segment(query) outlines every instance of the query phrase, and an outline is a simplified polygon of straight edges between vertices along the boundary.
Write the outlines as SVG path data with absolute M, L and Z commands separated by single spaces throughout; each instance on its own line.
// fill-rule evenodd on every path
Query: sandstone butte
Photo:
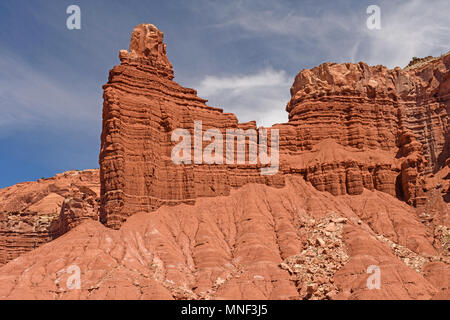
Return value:
M 202 120 L 203 129 L 218 128 L 222 131 L 239 128 L 260 130 L 255 122 L 239 123 L 235 115 L 206 105 L 207 101 L 198 97 L 195 90 L 182 87 L 173 81 L 174 73 L 167 56 L 162 33 L 154 25 L 146 24 L 134 28 L 129 49 L 120 51 L 120 65 L 113 68 L 104 87 L 103 130 L 101 137 L 100 170 L 72 171 L 47 179 L 24 183 L 0 190 L 0 299 L 441 299 L 450 299 L 450 162 L 449 157 L 450 53 L 437 58 L 415 59 L 408 67 L 390 70 L 383 66 L 369 66 L 364 63 L 326 63 L 298 74 L 291 88 L 291 99 L 286 106 L 290 122 L 272 126 L 280 131 L 280 169 L 277 175 L 263 176 L 259 170 L 262 164 L 224 165 L 175 165 L 170 158 L 172 148 L 171 133 L 179 127 L 193 131 L 194 121 Z M 380 266 L 381 289 L 369 289 L 367 267 Z M 81 273 L 79 289 L 68 289 L 69 267 L 77 265 Z

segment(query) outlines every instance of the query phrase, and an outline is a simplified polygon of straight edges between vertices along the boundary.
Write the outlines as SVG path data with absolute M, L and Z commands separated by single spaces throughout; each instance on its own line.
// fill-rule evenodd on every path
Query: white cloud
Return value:
M 382 64 L 392 68 L 396 66 L 404 67 L 413 56 L 421 57 L 431 55 L 439 55 L 450 50 L 450 0 L 426 0 L 390 1 L 377 1 L 381 9 L 381 30 L 369 30 L 366 26 L 366 21 L 369 16 L 366 12 L 366 8 L 348 2 L 343 11 L 342 3 L 336 2 L 321 6 L 319 11 L 311 14 L 318 7 L 298 2 L 294 8 L 289 2 L 271 2 L 259 1 L 250 5 L 242 2 L 224 5 L 215 3 L 215 10 L 208 10 L 217 16 L 218 23 L 213 26 L 220 28 L 237 27 L 243 32 L 235 34 L 237 37 L 250 34 L 256 37 L 267 37 L 269 46 L 271 37 L 284 37 L 294 43 L 306 44 L 310 54 L 325 56 L 332 61 L 352 62 L 365 61 L 372 65 Z M 293 57 L 306 54 L 303 52 L 296 52 L 296 46 L 285 46 L 282 51 L 285 57 Z
M 297 61 L 306 55 L 314 55 L 325 57 L 330 61 L 351 62 L 365 61 L 370 65 L 383 64 L 390 68 L 406 66 L 413 56 L 421 57 L 431 55 L 439 55 L 450 50 L 450 0 L 436 0 L 432 2 L 423 0 L 409 1 L 381 1 L 377 4 L 381 7 L 381 30 L 369 30 L 366 25 L 366 21 L 369 16 L 366 12 L 366 7 L 356 6 L 347 3 L 348 10 L 336 10 L 337 3 L 333 6 L 323 7 L 315 14 L 310 14 L 301 8 L 308 5 L 299 4 L 296 9 L 284 2 L 257 2 L 209 3 L 208 13 L 218 22 L 211 27 L 220 28 L 238 28 L 240 32 L 233 32 L 234 39 L 255 37 L 266 38 L 268 48 L 274 39 L 285 37 L 293 46 L 284 46 L 281 50 L 280 59 L 289 59 Z M 210 104 L 235 113 L 241 121 L 257 120 L 258 125 L 270 125 L 274 123 L 288 121 L 284 106 L 289 99 L 289 91 L 292 81 L 285 72 L 268 69 L 251 75 L 213 76 L 206 76 L 197 87 L 199 95 L 209 99 Z M 302 43 L 306 50 L 299 52 L 296 43 Z M 293 71 L 297 71 L 300 66 L 292 65 Z M 317 65 L 321 63 L 326 61 L 317 61 Z
M 360 56 L 368 62 L 372 64 L 384 64 L 391 68 L 396 66 L 405 67 L 413 56 L 422 57 L 430 55 L 437 56 L 450 50 L 450 1 L 444 0 L 427 1 L 419 0 L 403 1 L 400 5 L 395 6 L 387 2 L 381 8 L 381 30 L 372 31 L 364 28 L 364 32 L 360 38 L 369 37 L 368 48 L 361 48 Z
M 350 32 L 352 27 L 350 21 L 342 16 L 338 16 L 330 12 L 326 12 L 318 16 L 307 16 L 300 13 L 286 12 L 278 12 L 271 10 L 260 11 L 241 15 L 229 22 L 240 25 L 245 30 L 263 34 L 286 35 L 299 39 L 314 39 L 321 40 L 333 31 Z
M 223 108 L 225 112 L 232 112 L 236 114 L 240 122 L 245 122 L 253 120 L 257 121 L 257 125 L 270 126 L 275 123 L 280 123 L 287 122 L 288 117 L 284 107 L 290 98 L 289 89 L 293 80 L 282 70 L 275 70 L 271 67 L 253 74 L 247 75 L 215 76 L 207 76 L 196 86 L 199 96 L 209 100 L 208 104 L 216 107 Z

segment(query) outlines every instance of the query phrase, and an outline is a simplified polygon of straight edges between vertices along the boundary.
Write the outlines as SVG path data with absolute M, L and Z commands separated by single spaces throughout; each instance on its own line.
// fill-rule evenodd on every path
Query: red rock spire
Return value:
M 120 51 L 120 59 L 122 63 L 128 63 L 137 62 L 144 65 L 149 65 L 156 68 L 158 72 L 164 74 L 171 79 L 173 78 L 173 69 L 172 65 L 168 59 L 166 53 L 166 45 L 164 42 L 164 34 L 157 27 L 152 24 L 140 24 L 134 28 L 131 37 L 129 51 L 123 50 Z

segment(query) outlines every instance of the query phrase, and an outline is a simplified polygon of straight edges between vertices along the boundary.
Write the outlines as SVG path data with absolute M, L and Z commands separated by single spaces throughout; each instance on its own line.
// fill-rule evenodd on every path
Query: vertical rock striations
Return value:
M 290 140 L 290 150 L 307 150 L 325 139 L 332 139 L 342 146 L 348 146 L 365 153 L 372 151 L 385 151 L 385 155 L 383 162 L 358 164 L 360 171 L 354 170 L 350 176 L 342 171 L 331 169 L 339 178 L 339 185 L 331 192 L 336 195 L 346 193 L 353 194 L 361 192 L 361 187 L 354 188 L 354 184 L 370 189 L 375 188 L 398 197 L 414 205 L 421 205 L 424 201 L 422 188 L 424 175 L 441 170 L 449 156 L 449 134 L 448 115 L 450 111 L 449 92 L 450 82 L 450 53 L 430 60 L 423 64 L 416 64 L 404 69 L 397 68 L 390 70 L 383 66 L 371 67 L 362 62 L 357 64 L 347 63 L 343 64 L 325 63 L 310 70 L 303 70 L 297 76 L 291 89 L 292 98 L 286 109 L 289 113 L 289 124 L 300 139 Z M 321 188 L 322 180 L 312 179 L 312 183 Z M 326 170 L 321 170 L 323 174 L 330 175 L 329 165 Z M 335 163 L 333 168 L 344 167 Z M 355 161 L 359 157 L 355 153 Z
M 206 105 L 206 100 L 199 98 L 195 90 L 182 87 L 173 81 L 174 73 L 167 56 L 162 32 L 152 25 L 138 25 L 133 32 L 129 51 L 120 50 L 120 64 L 110 71 L 108 83 L 104 87 L 104 99 L 102 145 L 100 154 L 101 196 L 101 221 L 111 228 L 118 228 L 132 213 L 153 211 L 164 204 L 193 203 L 197 197 L 228 195 L 231 188 L 254 182 L 282 187 L 284 183 L 283 174 L 299 174 L 321 191 L 328 191 L 334 195 L 361 194 L 364 189 L 384 191 L 413 205 L 424 204 L 424 176 L 442 168 L 448 158 L 449 72 L 450 54 L 401 69 L 390 70 L 383 66 L 369 66 L 362 62 L 355 64 L 326 63 L 298 74 L 291 89 L 292 97 L 286 108 L 289 113 L 289 122 L 271 127 L 280 131 L 280 174 L 273 176 L 261 176 L 258 170 L 261 165 L 240 165 L 218 164 L 211 165 L 197 164 L 174 165 L 170 153 L 178 141 L 172 142 L 171 137 L 175 129 L 186 129 L 193 135 L 195 121 L 202 121 L 202 133 L 211 128 L 218 128 L 223 134 L 228 129 L 257 129 L 255 123 L 240 124 L 234 115 Z
M 382 66 L 326 63 L 298 74 L 291 89 L 291 99 L 288 104 L 289 122 L 272 126 L 279 131 L 280 172 L 273 175 L 262 175 L 263 161 L 250 161 L 250 151 L 263 139 L 264 128 L 257 128 L 255 122 L 239 123 L 234 115 L 206 105 L 193 89 L 184 88 L 173 81 L 174 73 L 167 56 L 162 32 L 152 25 L 138 25 L 132 35 L 129 51 L 120 51 L 120 65 L 113 68 L 104 89 L 103 129 L 101 138 L 100 171 L 68 172 L 52 178 L 17 185 L 0 191 L 0 264 L 11 261 L 0 268 L 0 299 L 7 299 L 318 299 L 450 299 L 450 243 L 450 170 L 448 116 L 449 108 L 449 53 L 439 58 L 414 59 L 407 68 L 390 70 Z M 189 144 L 208 150 L 210 142 L 223 147 L 224 155 L 214 155 L 215 163 L 208 164 L 209 158 L 190 149 L 182 154 L 194 161 L 176 164 L 172 155 L 181 138 L 180 132 L 190 137 Z M 367 290 L 368 266 L 377 266 L 382 274 L 380 290 Z M 220 135 L 240 129 L 248 135 L 244 144 L 220 142 Z M 69 273 L 65 271 L 75 266 L 80 269 L 80 290 L 66 288 Z M 216 132 L 210 140 L 193 137 L 194 132 L 203 136 Z M 32 249 L 67 232 L 68 234 L 36 249 Z
M 172 67 L 167 58 L 162 32 L 152 25 L 138 25 L 133 32 L 129 52 L 125 50 L 120 51 L 121 64 L 110 71 L 108 83 L 104 87 L 104 102 L 102 142 L 100 156 L 100 172 L 102 189 L 101 206 L 101 221 L 111 228 L 118 228 L 133 213 L 152 211 L 164 204 L 192 203 L 194 199 L 200 196 L 213 196 L 228 195 L 231 187 L 239 187 L 249 182 L 258 182 L 281 186 L 284 180 L 274 176 L 261 176 L 257 165 L 241 165 L 237 166 L 188 164 L 175 165 L 171 158 L 172 149 L 178 142 L 171 142 L 172 131 L 179 128 L 187 129 L 193 137 L 195 121 L 202 121 L 202 133 L 211 128 L 217 128 L 223 133 L 228 129 L 257 129 L 255 122 L 240 124 L 234 115 L 206 105 L 206 100 L 199 98 L 195 90 L 182 87 L 172 81 L 173 75 Z

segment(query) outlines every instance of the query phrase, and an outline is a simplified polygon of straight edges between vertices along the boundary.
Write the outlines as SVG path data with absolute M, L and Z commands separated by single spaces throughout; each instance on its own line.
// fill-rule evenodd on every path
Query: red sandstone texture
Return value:
M 61 237 L 16 259 L 0 269 L 0 298 L 89 299 L 372 299 L 430 299 L 434 297 L 449 297 L 448 269 L 449 257 L 443 247 L 434 246 L 433 234 L 420 220 L 413 208 L 383 192 L 364 190 L 362 195 L 345 195 L 338 197 L 317 190 L 298 176 L 286 176 L 286 187 L 276 188 L 253 183 L 231 191 L 230 195 L 198 199 L 194 205 L 182 204 L 175 207 L 163 206 L 151 214 L 139 213 L 129 218 L 119 230 L 113 230 L 93 221 L 85 222 Z M 381 270 L 381 290 L 370 290 L 365 286 L 368 276 L 366 272 L 368 265 L 378 265 Z M 81 273 L 81 287 L 75 290 L 68 289 L 67 280 L 71 274 L 63 271 L 73 265 L 79 266 Z
M 73 186 L 51 203 L 55 208 L 45 227 L 40 244 L 59 238 L 17 258 L 0 268 L 0 298 L 93 299 L 450 299 L 450 228 L 449 207 L 450 175 L 448 114 L 450 110 L 450 54 L 411 63 L 407 68 L 390 70 L 382 66 L 326 63 L 298 74 L 291 89 L 292 98 L 288 104 L 289 122 L 272 126 L 280 131 L 280 171 L 274 175 L 261 175 L 262 164 L 174 164 L 170 154 L 176 143 L 171 140 L 172 131 L 179 128 L 194 130 L 194 121 L 202 121 L 202 129 L 256 129 L 256 122 L 239 123 L 236 116 L 206 105 L 207 101 L 198 97 L 195 90 L 182 87 L 175 82 L 172 66 L 168 60 L 162 32 L 152 25 L 138 25 L 133 32 L 129 51 L 119 51 L 120 64 L 111 70 L 104 92 L 102 144 L 100 154 L 100 193 L 95 190 L 96 181 L 74 183 L 69 176 L 64 183 Z M 4 223 L 3 261 L 7 262 L 31 248 L 30 241 L 41 237 L 23 227 L 13 229 Z M 30 213 L 14 220 L 19 227 L 32 218 L 33 231 L 43 224 L 37 219 L 52 207 L 44 203 L 41 210 L 1 208 L 7 199 L 0 194 L 0 209 L 7 216 L 16 211 Z M 381 278 L 380 289 L 368 289 L 368 266 L 379 266 Z M 68 287 L 69 269 L 74 266 L 80 269 L 80 288 Z M 5 190 L 12 197 L 29 192 L 18 185 Z M 47 189 L 40 181 L 35 188 Z
M 0 190 L 0 265 L 3 264 L 58 237 L 80 223 L 86 218 L 98 219 L 98 208 L 100 187 L 98 170 L 87 170 L 85 171 L 72 171 L 63 173 L 51 178 L 44 178 L 34 182 L 25 182 Z
M 225 134 L 225 129 L 258 129 L 254 122 L 240 124 L 235 116 L 205 105 L 206 101 L 197 97 L 195 90 L 183 88 L 173 81 L 172 65 L 168 62 L 162 33 L 152 25 L 140 25 L 134 30 L 129 51 L 121 50 L 120 55 L 121 64 L 111 70 L 108 82 L 104 87 L 103 129 L 100 162 L 102 189 L 101 221 L 111 228 L 118 228 L 129 216 L 142 211 L 152 211 L 164 204 L 192 203 L 196 197 L 228 195 L 231 189 L 252 182 L 280 187 L 284 185 L 284 174 L 298 174 L 321 191 L 328 191 L 334 195 L 361 194 L 364 189 L 384 191 L 413 205 L 424 205 L 425 175 L 435 173 L 445 167 L 449 154 L 448 140 L 449 84 L 450 55 L 429 61 L 424 65 L 416 64 L 404 70 L 397 68 L 391 71 L 382 66 L 369 67 L 366 63 L 350 64 L 326 63 L 310 70 L 304 70 L 297 76 L 291 89 L 292 98 L 287 107 L 290 122 L 272 127 L 280 130 L 281 173 L 274 176 L 261 176 L 258 165 L 175 165 L 170 156 L 176 142 L 171 141 L 172 132 L 178 128 L 188 129 L 193 134 L 194 121 L 202 121 L 204 131 L 210 128 L 217 128 Z
M 147 212 L 152 211 L 165 204 L 193 203 L 196 197 L 228 195 L 232 187 L 240 187 L 250 181 L 279 186 L 284 186 L 283 178 L 262 176 L 256 165 L 246 165 L 235 167 L 223 165 L 175 165 L 171 158 L 171 153 L 176 143 L 171 141 L 172 131 L 178 128 L 189 129 L 193 135 L 194 121 L 202 121 L 202 129 L 218 128 L 222 131 L 233 128 L 256 129 L 256 122 L 240 124 L 235 115 L 206 105 L 206 100 L 197 97 L 195 90 L 184 88 L 172 81 L 173 75 L 172 67 L 167 59 L 162 33 L 152 25 L 139 25 L 133 32 L 129 52 L 122 50 L 120 54 L 121 65 L 115 67 L 110 71 L 108 83 L 104 87 L 104 101 L 102 143 L 100 155 L 100 171 L 102 190 L 100 220 L 109 227 L 119 228 L 126 218 L 138 212 Z

